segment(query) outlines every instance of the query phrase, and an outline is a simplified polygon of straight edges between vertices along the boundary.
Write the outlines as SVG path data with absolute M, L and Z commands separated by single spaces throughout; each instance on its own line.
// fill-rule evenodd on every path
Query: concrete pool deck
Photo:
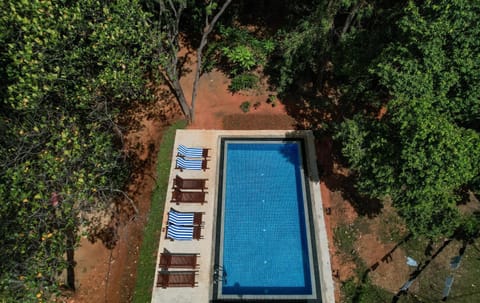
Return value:
M 310 189 L 312 204 L 314 232 L 319 267 L 322 302 L 334 302 L 334 291 L 327 237 L 325 228 L 323 207 L 320 190 L 320 183 L 316 163 L 313 135 L 310 131 L 282 131 L 274 130 L 240 131 L 194 130 L 177 130 L 172 157 L 172 165 L 170 170 L 169 189 L 173 186 L 173 179 L 177 174 L 184 178 L 208 178 L 206 201 L 203 205 L 197 204 L 176 204 L 170 202 L 172 192 L 169 190 L 164 201 L 153 201 L 153 203 L 165 203 L 164 214 L 162 214 L 162 227 L 166 224 L 169 210 L 172 207 L 179 211 L 204 212 L 202 234 L 203 238 L 199 240 L 187 241 L 171 241 L 165 238 L 166 228 L 162 229 L 158 252 L 152 295 L 152 303 L 176 302 L 181 303 L 193 302 L 204 303 L 211 302 L 213 289 L 214 236 L 215 232 L 216 204 L 218 176 L 220 141 L 222 137 L 277 138 L 291 138 L 300 137 L 305 139 L 306 152 L 309 175 L 308 185 Z M 157 280 L 158 265 L 161 253 L 166 249 L 173 253 L 200 253 L 196 278 L 197 283 L 196 287 L 181 287 L 161 288 L 155 287 Z M 194 147 L 201 147 L 210 148 L 209 154 L 208 169 L 204 171 L 185 170 L 181 172 L 175 168 L 175 162 L 178 144 Z

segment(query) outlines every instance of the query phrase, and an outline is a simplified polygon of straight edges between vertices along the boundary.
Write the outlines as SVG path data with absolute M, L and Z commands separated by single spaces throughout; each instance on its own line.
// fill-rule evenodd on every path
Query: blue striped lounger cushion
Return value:
M 175 240 L 193 240 L 193 236 L 194 228 L 193 226 L 179 226 L 172 224 L 171 224 L 167 226 L 167 238 L 169 238 Z
M 193 160 L 181 158 L 177 158 L 176 161 L 177 168 L 178 167 L 183 169 L 198 170 L 202 170 L 202 166 L 203 160 Z
M 194 213 L 183 213 L 177 212 L 173 209 L 169 211 L 168 216 L 168 222 L 172 224 L 179 225 L 186 225 L 190 226 L 194 225 Z
M 178 148 L 178 152 L 180 156 L 191 158 L 201 158 L 203 157 L 204 149 L 202 148 L 190 148 L 183 145 L 179 145 Z

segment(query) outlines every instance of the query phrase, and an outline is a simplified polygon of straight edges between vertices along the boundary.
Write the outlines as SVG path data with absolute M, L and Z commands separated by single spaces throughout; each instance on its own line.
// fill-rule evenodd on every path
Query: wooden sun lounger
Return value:
M 201 226 L 194 226 L 193 239 L 198 240 L 202 239 L 203 237 L 201 235 Z
M 175 189 L 172 193 L 172 197 L 171 202 L 173 202 L 177 203 L 177 205 L 181 203 L 198 203 L 202 204 L 207 202 L 204 196 L 208 193 L 206 192 L 190 192 L 180 191 L 179 189 Z
M 197 262 L 198 254 L 186 253 L 171 253 L 166 251 L 163 253 L 161 253 L 160 262 L 159 266 L 164 269 L 173 268 L 189 268 L 194 269 L 198 266 Z
M 156 286 L 164 288 L 171 287 L 195 287 L 197 283 L 195 280 L 196 271 L 159 271 L 158 273 Z
M 207 179 L 184 179 L 176 175 L 176 176 L 173 181 L 173 186 L 174 190 L 176 188 L 182 190 L 199 190 L 203 191 L 207 189 L 206 184 Z

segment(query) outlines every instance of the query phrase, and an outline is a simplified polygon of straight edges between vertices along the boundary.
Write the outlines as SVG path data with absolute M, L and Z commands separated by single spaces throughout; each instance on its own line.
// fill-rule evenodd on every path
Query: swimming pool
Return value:
M 311 209 L 304 162 L 303 140 L 265 140 L 233 139 L 224 138 L 221 142 L 221 150 L 219 192 L 217 210 L 217 231 L 215 255 L 215 274 L 214 299 L 231 299 L 293 300 L 317 299 L 319 290 L 315 245 L 311 245 L 314 240 L 310 233 L 313 228 L 311 222 Z

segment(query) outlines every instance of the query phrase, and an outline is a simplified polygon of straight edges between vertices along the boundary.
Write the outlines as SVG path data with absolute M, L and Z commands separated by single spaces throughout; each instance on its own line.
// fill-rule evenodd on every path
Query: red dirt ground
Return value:
M 91 243 L 84 239 L 76 253 L 77 292 L 67 301 L 71 303 L 103 302 L 108 303 L 131 302 L 135 283 L 136 261 L 146 215 L 150 206 L 151 193 L 154 185 L 154 177 L 155 158 L 164 128 L 168 121 L 178 116 L 178 105 L 174 108 L 170 107 L 163 119 L 151 109 L 146 109 L 147 114 L 137 115 L 139 126 L 128 134 L 127 148 L 133 150 L 145 164 L 143 172 L 136 175 L 130 187 L 130 194 L 139 209 L 139 215 L 125 220 L 118 227 L 118 241 L 112 250 L 107 249 L 101 242 Z M 213 71 L 201 77 L 197 98 L 195 122 L 189 128 L 202 129 L 294 129 L 295 120 L 288 116 L 285 106 L 277 100 L 275 108 L 266 103 L 269 91 L 256 91 L 246 94 L 232 94 L 227 91 L 228 79 L 218 71 Z M 349 278 L 353 274 L 354 264 L 345 261 L 337 254 L 333 245 L 333 230 L 337 225 L 353 221 L 357 215 L 351 204 L 344 200 L 340 191 L 331 191 L 322 179 L 321 186 L 324 205 L 331 208 L 331 215 L 326 216 L 327 233 L 334 274 L 336 302 L 340 302 L 340 282 Z M 327 171 L 332 168 L 331 150 L 332 146 L 331 140 L 326 139 L 317 143 L 317 155 L 323 170 Z M 240 104 L 246 100 L 253 104 L 260 101 L 260 106 L 245 113 L 241 111 Z M 191 87 L 192 77 L 191 73 L 182 79 L 183 87 Z M 374 240 L 362 242 L 372 250 L 377 244 Z M 192 92 L 185 91 L 188 101 Z M 366 253 L 365 258 L 370 260 L 370 256 Z M 371 259 L 376 261 L 376 253 Z M 158 106 L 166 106 L 164 102 Z

